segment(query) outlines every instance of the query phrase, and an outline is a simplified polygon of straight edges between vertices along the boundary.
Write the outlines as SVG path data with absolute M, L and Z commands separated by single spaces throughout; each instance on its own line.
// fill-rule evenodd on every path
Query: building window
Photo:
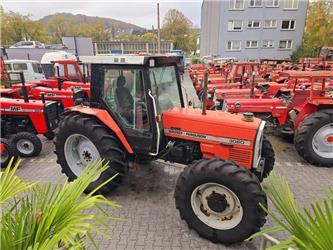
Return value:
M 299 0 L 284 0 L 284 9 L 298 9 L 298 6 Z
M 258 20 L 249 20 L 248 22 L 248 26 L 246 27 L 251 28 L 260 28 L 260 21 Z
M 226 45 L 228 51 L 240 51 L 241 49 L 241 41 L 228 41 L 227 43 L 227 47 Z
M 244 9 L 244 0 L 230 0 L 229 4 L 229 8 L 233 10 L 242 9 Z
M 277 20 L 265 20 L 264 23 L 264 28 L 277 28 Z
M 250 0 L 250 7 L 262 7 L 262 0 Z
M 279 0 L 266 0 L 266 7 L 279 7 Z
M 274 41 L 272 40 L 263 40 L 262 43 L 262 48 L 274 48 Z
M 246 48 L 258 48 L 258 41 L 246 41 Z
M 295 20 L 283 20 L 282 22 L 281 29 L 284 30 L 294 30 L 295 28 Z
M 230 20 L 232 21 L 228 21 L 228 31 L 241 31 L 242 29 L 243 22 L 240 20 Z
M 292 40 L 280 40 L 279 43 L 279 49 L 292 49 Z

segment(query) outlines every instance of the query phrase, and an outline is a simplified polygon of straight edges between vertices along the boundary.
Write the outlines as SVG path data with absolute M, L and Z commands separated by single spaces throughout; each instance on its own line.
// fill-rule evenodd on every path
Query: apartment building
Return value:
M 286 59 L 295 51 L 302 41 L 306 18 L 308 0 L 222 0 L 218 1 L 214 0 L 203 0 L 201 11 L 200 55 L 205 56 L 212 55 L 220 57 L 234 57 L 239 60 L 256 60 L 264 58 L 277 59 Z

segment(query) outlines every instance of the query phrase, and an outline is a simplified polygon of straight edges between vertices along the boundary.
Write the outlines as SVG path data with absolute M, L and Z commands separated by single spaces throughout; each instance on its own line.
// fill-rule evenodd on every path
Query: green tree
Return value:
M 64 36 L 72 36 L 76 35 L 76 29 L 75 24 L 74 24 L 72 19 L 62 15 L 56 15 L 51 17 L 47 24 L 47 26 L 50 36 L 50 41 L 53 43 L 61 43 L 63 35 Z
M 24 40 L 35 40 L 43 42 L 47 42 L 47 31 L 45 27 L 41 23 L 31 20 L 29 16 L 24 16 L 16 12 L 12 12 L 6 13 L 1 6 L 0 10 L 1 34 L 1 45 L 11 45 L 19 41 Z
M 145 32 L 140 38 L 141 41 L 156 41 L 157 39 L 157 35 L 151 32 Z
M 140 37 L 130 33 L 123 33 L 119 34 L 116 38 L 117 40 L 124 41 L 139 41 L 140 39 Z
M 333 46 L 333 2 L 330 0 L 317 0 L 319 1 L 310 2 L 309 5 L 307 15 L 306 26 L 304 32 L 303 41 L 300 47 L 293 53 L 292 59 L 297 61 L 300 57 L 317 56 L 319 51 L 321 47 L 326 46 Z
M 162 34 L 162 39 L 169 40 L 173 42 L 176 49 L 180 49 L 187 52 L 195 50 L 194 46 L 195 40 L 196 35 L 194 36 L 192 28 L 192 22 L 181 12 L 175 9 L 170 9 L 166 14 L 163 21 Z M 193 42 L 194 39 L 194 44 Z
M 91 37 L 94 42 L 108 41 L 109 39 L 109 35 L 107 31 L 105 29 L 102 22 L 94 22 L 96 23 L 92 23 L 78 26 L 75 30 L 75 35 L 90 37 Z

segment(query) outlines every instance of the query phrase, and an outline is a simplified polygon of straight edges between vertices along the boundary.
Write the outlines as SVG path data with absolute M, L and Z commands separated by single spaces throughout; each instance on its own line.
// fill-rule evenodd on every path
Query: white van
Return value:
M 25 81 L 28 82 L 39 81 L 46 78 L 45 77 L 41 65 L 38 61 L 28 60 L 13 59 L 11 60 L 5 60 L 4 62 L 6 71 L 10 77 L 11 80 L 16 80 L 20 81 L 20 77 L 19 73 L 23 72 Z

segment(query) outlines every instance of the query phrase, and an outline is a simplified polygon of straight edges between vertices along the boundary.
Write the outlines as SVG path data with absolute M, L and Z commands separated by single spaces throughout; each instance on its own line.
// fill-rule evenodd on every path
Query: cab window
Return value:
M 17 71 L 20 71 L 27 70 L 27 64 L 25 63 L 14 63 L 13 65 L 13 69 Z
M 39 74 L 43 73 L 42 69 L 40 64 L 36 63 L 32 63 L 33 71 L 36 73 L 41 73 Z
M 154 96 L 157 108 L 157 111 L 160 115 L 164 111 L 171 108 L 176 107 L 181 107 L 181 102 L 180 95 L 177 82 L 176 74 L 175 70 L 176 70 L 174 66 L 165 66 L 161 67 L 157 67 L 151 68 L 149 70 L 150 83 L 151 81 L 152 95 Z
M 104 84 L 103 97 L 104 101 L 110 109 L 121 121 L 125 127 L 137 130 L 150 130 L 145 94 L 143 86 L 143 78 L 142 71 L 137 69 L 129 70 L 110 69 L 106 69 L 104 73 Z
M 5 67 L 6 71 L 11 71 L 12 69 L 11 64 L 5 64 Z

